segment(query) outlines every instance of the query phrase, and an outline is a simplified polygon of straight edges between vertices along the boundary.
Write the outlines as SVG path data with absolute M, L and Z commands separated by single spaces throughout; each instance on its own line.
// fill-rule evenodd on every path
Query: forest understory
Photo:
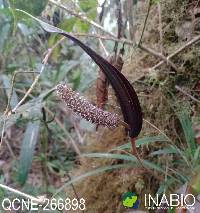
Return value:
M 165 0 L 134 1 L 124 0 L 86 1 L 42 1 L 36 5 L 27 1 L 0 1 L 0 48 L 0 127 L 1 133 L 0 156 L 0 200 L 7 196 L 13 198 L 20 195 L 19 191 L 35 197 L 62 198 L 68 197 L 79 199 L 84 197 L 86 208 L 83 212 L 94 213 L 126 213 L 163 212 L 170 213 L 199 212 L 200 204 L 196 201 L 194 210 L 175 207 L 170 209 L 148 209 L 145 205 L 144 198 L 146 194 L 157 195 L 178 193 L 185 194 L 192 194 L 197 198 L 200 193 L 200 76 L 199 70 L 200 66 L 200 0 Z M 60 82 L 64 82 L 82 95 L 94 105 L 100 107 L 109 112 L 117 113 L 123 121 L 123 115 L 116 92 L 104 75 L 102 71 L 78 45 L 56 33 L 50 33 L 53 29 L 44 26 L 36 18 L 64 30 L 77 38 L 107 60 L 121 72 L 131 84 L 135 90 L 141 106 L 143 122 L 142 129 L 136 140 L 136 146 L 141 162 L 134 155 L 131 148 L 130 138 L 123 125 L 115 128 L 109 128 L 89 123 L 69 110 L 56 94 L 55 89 Z M 138 209 L 125 208 L 122 204 L 122 195 L 126 192 L 135 192 L 140 200 Z M 18 192 L 10 192 L 10 188 L 14 188 Z

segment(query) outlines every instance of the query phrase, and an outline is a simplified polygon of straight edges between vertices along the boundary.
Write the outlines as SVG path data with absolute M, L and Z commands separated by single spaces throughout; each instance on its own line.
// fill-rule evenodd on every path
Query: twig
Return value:
M 106 56 L 108 56 L 108 51 L 106 49 L 105 45 L 103 43 L 101 38 L 98 38 L 100 45 L 105 53 Z M 73 2 L 74 6 L 77 7 L 78 5 L 78 10 L 81 11 L 82 16 L 88 17 L 86 15 L 79 5 L 75 4 L 75 2 Z M 98 28 L 96 30 L 96 25 L 99 25 L 96 23 L 95 26 L 93 25 L 92 24 L 94 32 L 96 32 Z M 103 5 L 105 5 L 106 1 L 107 0 L 105 0 L 103 4 L 102 6 L 105 7 Z M 101 24 L 101 19 L 100 18 L 100 22 Z M 100 27 L 102 25 L 100 24 L 99 24 Z
M 141 44 L 144 33 L 146 26 L 148 18 L 150 11 L 150 7 L 151 9 L 152 2 L 151 1 L 153 0 L 149 0 L 149 2 L 147 14 L 145 18 L 144 24 L 143 27 L 142 32 L 138 45 L 140 45 Z
M 176 85 L 175 87 L 178 91 L 182 92 L 182 93 L 190 98 L 195 101 L 199 103 L 200 103 L 200 100 L 196 99 L 196 98 L 189 94 L 181 88 L 180 87 Z
M 178 69 L 174 63 L 167 58 L 162 54 L 157 52 L 152 49 L 146 47 L 140 44 L 138 47 L 143 50 L 151 54 L 152 55 L 153 55 L 161 59 L 165 62 L 166 62 L 166 64 L 171 66 L 177 73 L 178 71 Z
M 11 110 L 11 113 L 15 113 L 19 106 L 22 104 L 32 91 L 37 83 L 39 79 L 45 68 L 47 61 L 49 57 L 50 56 L 45 56 L 45 60 L 44 63 L 41 68 L 40 72 L 41 73 L 37 75 L 31 86 L 28 90 L 24 96 L 18 103 L 14 108 L 14 109 Z
M 40 77 L 44 70 L 50 56 L 53 51 L 65 38 L 63 36 L 59 41 L 50 48 L 47 51 L 43 60 L 43 64 L 38 75 L 36 77 L 30 88 L 28 90 L 24 96 L 14 108 L 15 109 L 12 109 L 13 114 L 15 111 L 16 113 L 17 108 L 22 104 L 32 91 L 37 83 Z
M 28 199 L 30 199 L 36 202 L 36 203 L 43 204 L 44 202 L 44 198 L 45 198 L 44 196 L 38 197 L 34 197 L 25 193 L 22 192 L 16 189 L 14 189 L 10 187 L 3 184 L 0 184 L 0 187 L 7 190 L 19 195 L 24 197 Z
M 116 16 L 117 20 L 117 32 L 118 30 L 117 34 L 117 38 L 120 39 L 122 36 L 123 20 L 122 19 L 121 3 L 121 1 L 119 0 L 115 0 L 116 5 L 117 7 L 116 12 L 117 12 Z M 117 55 L 118 43 L 116 40 L 114 47 L 114 50 L 113 50 L 115 54 L 116 55 Z
M 184 50 L 200 40 L 200 35 L 199 35 L 195 37 L 190 41 L 178 49 L 167 57 L 168 60 L 172 58 Z M 163 62 L 165 61 L 162 61 L 160 62 L 150 69 L 156 69 L 165 63 Z
M 123 38 L 119 39 L 115 37 L 110 37 L 104 36 L 97 34 L 78 33 L 74 33 L 70 35 L 77 36 L 81 36 L 88 37 L 99 38 L 103 40 L 110 40 L 116 42 L 114 41 L 121 43 L 133 46 L 134 44 L 135 43 L 130 40 Z M 160 53 L 159 53 L 152 49 L 148 48 L 145 46 L 141 44 L 138 44 L 138 46 L 140 49 L 149 53 L 152 55 L 161 59 L 169 65 L 176 71 L 178 71 L 178 69 L 174 63 L 172 62 L 166 57 Z M 135 46 L 137 46 L 136 44 Z
M 172 141 L 166 134 L 153 124 L 147 120 L 145 119 L 142 120 L 147 123 L 152 127 L 162 134 L 166 139 L 168 139 L 169 142 L 173 142 Z
M 13 94 L 14 86 L 15 79 L 17 75 L 17 74 L 24 73 L 34 73 L 35 74 L 40 72 L 28 71 L 16 71 L 13 76 L 12 78 L 11 85 L 11 89 L 10 93 L 8 97 L 8 100 L 5 112 L 4 111 L 4 115 L 8 113 L 11 100 Z
M 105 46 L 102 41 L 102 39 L 98 38 L 100 45 L 102 48 L 106 56 L 106 58 L 109 54 Z
M 8 117 L 8 115 L 6 115 L 6 117 L 3 121 L 2 129 L 1 134 L 0 148 L 1 148 L 3 141 L 4 133 L 5 131 L 6 121 Z
M 117 8 L 117 20 L 118 30 L 117 37 L 119 40 L 122 36 L 123 32 L 122 33 L 123 27 L 122 10 L 121 1 L 122 0 L 116 0 Z
M 79 197 L 77 192 L 73 183 L 71 183 L 72 189 L 77 199 L 78 201 L 79 199 Z M 71 177 L 67 172 L 67 175 L 69 179 L 70 182 L 72 179 Z
M 50 3 L 55 5 L 63 9 L 69 13 L 70 14 L 90 24 L 99 29 L 105 33 L 111 36 L 112 36 L 116 37 L 115 36 L 113 33 L 106 31 L 103 27 L 92 20 L 91 20 L 82 13 L 78 13 L 75 11 L 73 11 L 66 7 L 64 5 L 53 0 L 49 0 Z
M 126 10 L 127 14 L 127 18 L 129 25 L 129 32 L 130 40 L 135 41 L 136 25 L 136 20 L 135 16 L 136 8 L 134 8 L 134 2 L 129 0 L 128 0 L 125 2 L 127 9 L 126 8 L 127 12 Z
M 117 37 L 113 36 L 112 37 L 100 35 L 99 34 L 87 33 L 74 33 L 72 34 L 71 32 L 71 35 L 78 36 L 88 37 L 99 38 L 103 40 L 110 40 L 116 42 L 122 43 L 133 46 L 134 44 L 134 42 L 130 40 L 124 38 L 118 39 Z
M 8 141 L 6 139 L 5 142 L 11 155 L 14 160 L 16 160 L 17 159 Z
M 158 8 L 159 22 L 159 27 L 160 41 L 160 51 L 162 55 L 163 53 L 163 38 L 162 23 L 162 11 L 161 4 L 162 3 L 158 2 Z
M 145 121 L 147 123 L 159 132 L 164 136 L 167 137 L 165 138 L 169 140 L 167 141 L 174 146 L 175 146 L 177 150 L 181 156 L 185 161 L 188 166 L 190 166 L 189 161 L 188 163 L 187 157 L 186 159 L 180 150 L 173 142 L 168 136 L 153 124 L 147 120 L 143 119 L 143 121 Z
M 12 110 L 10 111 L 11 113 L 9 114 L 8 108 L 9 108 L 11 98 L 13 91 L 14 84 L 14 80 L 17 74 L 16 72 L 14 75 L 12 81 L 12 85 L 10 95 L 8 98 L 8 101 L 6 109 L 4 113 L 5 117 L 6 116 L 3 122 L 3 125 L 1 135 L 0 148 L 3 142 L 3 138 L 5 130 L 6 122 L 7 121 L 10 114 L 17 111 L 15 110 L 19 109 L 18 108 L 25 100 L 30 94 L 34 88 L 38 81 L 45 68 L 45 67 L 50 56 L 53 51 L 65 38 L 66 37 L 62 37 L 59 41 L 50 48 L 48 50 L 43 60 L 43 64 L 39 73 L 36 77 L 34 81 L 29 89 L 25 94 L 24 96 Z
M 167 58 L 168 63 L 169 63 L 169 59 L 170 59 L 177 55 L 192 45 L 196 43 L 200 40 L 200 35 L 199 35 L 195 37 L 190 41 L 181 47 L 179 48 L 174 52 L 167 57 L 166 58 L 165 60 L 160 61 L 159 63 L 152 67 L 148 69 L 148 72 L 152 71 L 150 70 L 155 70 L 165 63 Z M 137 79 L 132 82 L 132 83 L 139 80 L 145 76 L 145 74 L 142 74 L 142 75 L 137 78 Z
M 99 15 L 99 22 L 101 23 L 104 15 L 105 7 L 107 0 L 104 0 L 104 1 L 100 7 L 101 7 L 101 11 Z
M 45 204 L 46 201 L 46 196 L 39 196 L 35 197 L 31 195 L 27 194 L 16 189 L 10 187 L 3 184 L 0 184 L 0 187 L 4 189 L 14 193 L 18 195 L 26 198 L 37 203 L 38 204 L 42 204 L 40 205 L 46 204 L 44 205 L 51 207 L 49 203 Z M 59 213 L 60 212 L 62 211 L 58 209 Z

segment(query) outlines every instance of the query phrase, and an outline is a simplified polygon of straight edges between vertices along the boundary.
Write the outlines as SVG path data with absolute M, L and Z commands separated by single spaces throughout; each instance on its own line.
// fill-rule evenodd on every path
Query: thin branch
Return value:
M 3 184 L 0 184 L 0 187 L 7 190 L 19 195 L 31 200 L 35 201 L 36 203 L 43 204 L 45 200 L 45 197 L 44 196 L 38 197 L 34 197 L 28 194 L 22 192 L 16 189 L 14 189 L 10 187 Z
M 167 138 L 169 142 L 173 142 L 172 141 L 166 134 L 153 124 L 149 121 L 145 119 L 143 119 L 143 121 L 150 125 L 152 127 L 159 132 L 165 137 Z
M 4 115 L 8 113 L 11 100 L 13 94 L 14 86 L 15 79 L 18 74 L 25 73 L 31 73 L 35 74 L 40 72 L 30 71 L 16 71 L 13 76 L 12 79 L 11 83 L 11 87 L 10 94 L 9 93 L 7 104 L 6 109 L 4 113 Z
M 130 40 L 135 41 L 136 25 L 136 8 L 134 6 L 134 1 L 127 0 L 125 3 L 127 8 L 126 7 L 127 18 L 129 25 L 129 32 Z M 125 27 L 124 28 L 125 30 Z
M 5 141 L 5 142 L 11 155 L 14 161 L 15 160 L 17 159 L 11 147 L 9 142 L 6 140 Z
M 92 20 L 91 20 L 86 16 L 82 13 L 79 12 L 78 14 L 76 11 L 73 11 L 68 8 L 62 4 L 57 2 L 53 0 L 49 0 L 49 4 L 50 3 L 57 6 L 58 7 L 59 7 L 63 9 L 70 14 L 90 24 L 99 29 L 103 32 L 111 36 L 112 36 L 116 37 L 115 36 L 113 33 L 106 31 L 103 27 Z
M 153 124 L 147 120 L 145 119 L 142 120 L 151 126 L 158 131 L 169 140 L 167 141 L 169 142 L 174 146 L 175 146 L 177 150 L 184 160 L 189 167 L 190 165 L 187 159 L 188 158 L 185 158 L 181 151 L 173 142 L 166 134 Z
M 174 63 L 167 58 L 162 54 L 157 52 L 152 49 L 146 47 L 140 44 L 138 47 L 143 50 L 151 54 L 152 55 L 153 55 L 161 59 L 165 62 L 166 62 L 166 64 L 171 66 L 177 73 L 178 71 L 178 69 Z
M 195 37 L 190 41 L 178 49 L 167 57 L 168 60 L 179 54 L 179 53 L 183 51 L 200 40 L 200 35 L 199 35 Z M 165 61 L 162 61 L 160 62 L 150 69 L 156 69 L 165 63 L 163 62 Z
M 141 44 L 144 33 L 146 26 L 150 11 L 150 10 L 152 3 L 151 1 L 153 0 L 149 0 L 149 2 L 147 14 L 145 18 L 144 25 L 142 31 L 142 32 L 138 45 L 140 45 Z
M 117 6 L 117 20 L 118 30 L 117 37 L 119 40 L 122 36 L 123 32 L 122 33 L 123 28 L 123 24 L 122 13 L 122 8 L 121 1 L 120 0 L 116 0 Z
M 1 148 L 3 141 L 5 129 L 6 123 L 8 116 L 7 114 L 6 117 L 3 121 L 1 134 L 0 147 Z
M 199 103 L 200 103 L 200 100 L 197 99 L 188 93 L 178 86 L 176 84 L 175 88 L 179 91 L 182 92 L 182 93 L 190 98 L 195 101 Z
M 72 189 L 77 199 L 78 201 L 79 199 L 79 197 L 77 192 L 73 183 L 71 183 Z M 69 179 L 70 182 L 72 179 L 69 173 L 67 173 L 67 175 Z
M 101 46 L 106 56 L 106 58 L 109 54 L 104 44 L 103 45 L 102 39 L 98 38 L 100 46 Z
M 170 59 L 177 55 L 183 51 L 188 48 L 192 45 L 198 42 L 199 42 L 200 38 L 200 35 L 199 35 L 195 37 L 190 41 L 181 47 L 179 48 L 174 52 L 167 57 L 166 57 L 166 59 L 165 60 L 160 61 L 159 63 L 152 67 L 148 69 L 148 73 L 149 72 L 152 70 L 154 70 L 158 68 L 166 62 L 166 60 L 167 59 L 168 63 L 169 63 L 169 59 Z M 132 83 L 139 80 L 145 76 L 145 74 L 143 74 L 140 76 L 132 82 Z
M 135 43 L 130 40 L 123 38 L 119 39 L 115 37 L 110 37 L 104 36 L 97 34 L 78 33 L 74 33 L 70 35 L 77 36 L 81 36 L 88 37 L 99 38 L 103 40 L 110 40 L 112 41 L 121 43 L 133 46 L 134 44 Z M 148 48 L 141 44 L 139 44 L 137 45 L 139 46 L 135 45 L 136 46 L 142 50 L 147 52 L 148 53 L 149 53 L 154 56 L 161 59 L 165 62 L 166 62 L 166 64 L 171 66 L 177 73 L 178 69 L 174 63 L 169 60 L 169 59 L 160 53 L 159 53 L 152 49 Z
M 158 9 L 159 23 L 159 27 L 160 41 L 160 51 L 162 55 L 163 53 L 163 38 L 162 23 L 162 11 L 161 4 L 162 3 L 158 2 Z
M 119 39 L 114 36 L 110 37 L 109 36 L 105 36 L 97 34 L 89 33 L 74 33 L 72 34 L 71 32 L 71 35 L 76 36 L 84 37 L 88 37 L 99 38 L 103 40 L 108 40 L 116 42 L 122 43 L 133 46 L 134 44 L 135 43 L 130 40 L 123 38 Z
M 122 36 L 123 23 L 122 16 L 121 5 L 121 1 L 119 0 L 115 0 L 116 5 L 117 7 L 116 11 L 117 25 L 117 32 L 118 30 L 117 34 L 117 38 L 120 39 Z M 113 52 L 114 50 L 115 55 L 117 54 L 118 44 L 118 43 L 116 40 L 114 47 Z
M 65 38 L 66 37 L 62 37 L 59 41 L 50 48 L 47 51 L 43 60 L 43 64 L 38 75 L 36 77 L 31 86 L 28 90 L 24 96 L 12 110 L 13 113 L 16 112 L 17 108 L 22 104 L 32 91 L 39 80 L 39 79 L 45 68 L 49 58 L 53 51 Z
M 53 51 L 65 38 L 66 37 L 62 37 L 59 41 L 50 48 L 48 50 L 43 60 L 43 64 L 39 72 L 31 86 L 20 101 L 18 103 L 11 111 L 8 110 L 12 94 L 13 93 L 14 81 L 15 78 L 17 73 L 14 74 L 12 81 L 12 85 L 10 95 L 8 98 L 8 101 L 6 109 L 4 113 L 5 117 L 6 116 L 3 122 L 3 124 L 1 133 L 0 148 L 3 142 L 3 138 L 5 130 L 6 123 L 8 119 L 10 114 L 16 112 L 16 111 L 18 108 L 25 100 L 30 94 L 34 88 L 38 81 L 45 68 L 45 67 L 50 56 Z

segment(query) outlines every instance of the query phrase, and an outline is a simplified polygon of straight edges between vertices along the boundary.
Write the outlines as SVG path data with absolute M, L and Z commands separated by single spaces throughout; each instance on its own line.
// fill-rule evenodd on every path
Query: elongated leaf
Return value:
M 122 73 L 118 72 L 119 71 L 106 60 L 99 55 L 89 47 L 73 36 L 66 32 L 60 29 L 46 23 L 32 16 L 24 11 L 20 10 L 16 10 L 26 14 L 39 22 L 45 31 L 53 33 L 57 33 L 63 35 L 73 41 L 83 49 L 95 62 L 101 69 L 105 74 L 114 90 L 115 90 L 116 95 L 120 104 L 124 119 L 125 122 L 129 124 L 130 129 L 129 130 L 129 136 L 133 138 L 137 137 L 141 130 L 142 126 L 142 114 L 140 104 L 136 93 L 129 81 L 126 79 Z
M 101 173 L 115 169 L 124 168 L 131 168 L 140 166 L 139 162 L 138 162 L 136 157 L 132 156 L 118 154 L 102 153 L 90 153 L 86 154 L 82 154 L 82 156 L 87 157 L 103 158 L 103 159 L 107 158 L 112 159 L 119 159 L 128 161 L 132 161 L 132 163 L 127 163 L 115 165 L 107 166 L 96 169 L 83 174 L 73 178 L 62 186 L 62 187 L 59 188 L 53 196 L 54 197 L 68 186 L 84 179 L 91 176 L 100 174 Z M 160 167 L 148 161 L 144 160 L 143 163 L 148 167 L 154 169 L 163 173 L 164 175 L 165 173 L 165 171 Z M 180 181 L 176 179 L 177 178 L 171 177 L 172 180 Z
M 99 158 L 106 159 L 104 158 L 113 159 L 117 159 L 134 162 L 134 165 L 138 167 L 138 166 L 142 166 L 141 165 L 138 161 L 137 157 L 136 157 L 132 155 L 117 154 L 107 153 L 88 153 L 80 155 L 84 157 L 95 158 Z M 142 160 L 142 164 L 143 163 L 145 167 L 156 170 L 157 171 L 166 175 L 166 171 L 162 169 L 159 165 L 153 163 L 147 160 Z M 176 181 L 181 183 L 181 179 L 177 178 L 174 177 L 169 174 L 167 175 Z M 181 177 L 182 179 L 186 180 L 184 176 L 182 176 L 182 174 L 178 172 L 176 172 L 176 175 Z
M 9 98 L 10 94 L 11 87 L 10 80 L 8 77 L 9 76 L 3 75 L 2 78 L 4 87 L 8 98 Z M 10 101 L 10 105 L 12 109 L 17 105 L 18 101 L 18 97 L 14 89 L 13 88 L 13 93 Z
M 55 89 L 52 89 L 42 92 L 39 97 L 33 99 L 22 105 L 17 109 L 16 113 L 9 115 L 9 117 L 6 117 L 8 116 L 3 114 L 1 115 L 0 113 L 0 133 L 2 130 L 5 123 L 5 129 L 11 126 L 16 123 L 19 118 L 22 117 L 30 119 L 34 119 L 40 115 L 41 113 L 41 109 L 43 106 L 44 105 L 43 100 L 45 100 L 54 90 Z
M 6 8 L 0 7 L 0 49 L 2 52 L 6 44 L 8 39 L 6 39 L 10 36 L 12 29 L 13 19 L 12 14 L 10 10 Z
M 157 135 L 159 136 L 144 137 L 136 140 L 136 147 L 143 146 L 141 145 L 146 145 L 157 142 L 167 142 L 170 140 L 168 139 L 163 135 Z M 125 143 L 127 144 L 124 144 L 120 146 L 114 148 L 111 150 L 120 150 L 129 149 L 131 148 L 131 144 L 129 143 Z
M 155 151 L 150 154 L 152 156 L 156 155 L 169 154 L 177 154 L 178 152 L 176 148 L 172 146 L 171 146 L 169 147 L 168 147 Z
M 200 148 L 199 145 L 195 152 L 193 159 L 194 163 L 194 165 L 199 162 L 197 161 L 200 160 Z
M 32 1 L 26 0 L 11 0 L 12 5 L 13 7 L 27 11 L 27 12 L 37 16 L 43 11 L 46 6 L 46 4 L 49 2 L 46 0 L 36 0 Z
M 39 130 L 39 121 L 35 121 L 34 123 L 30 122 L 28 124 L 26 129 L 21 147 L 19 164 L 18 177 L 19 182 L 23 185 L 26 181 L 28 174 L 28 172 L 31 167 L 33 157 L 36 143 L 37 141 Z
M 181 124 L 182 128 L 184 132 L 186 143 L 187 141 L 188 148 L 189 148 L 191 153 L 190 153 L 193 157 L 195 153 L 197 146 L 196 148 L 195 137 L 194 132 L 192 127 L 192 123 L 189 117 L 188 113 L 184 108 L 179 114 L 178 112 L 178 117 Z
M 160 185 L 156 193 L 156 196 L 158 194 L 159 195 L 163 194 L 169 186 L 173 184 L 174 180 L 173 178 L 168 178 L 167 180 L 160 184 Z
M 118 159 L 128 161 L 134 162 L 135 164 L 140 166 L 140 165 L 136 157 L 132 155 L 117 154 L 105 153 L 88 153 L 80 155 L 84 157 L 95 158 L 101 158 L 106 159 L 104 158 L 113 159 Z M 144 165 L 152 169 L 154 169 L 160 172 L 165 173 L 165 172 L 162 168 L 157 165 L 146 160 L 142 160 Z
M 198 169 L 195 176 L 193 177 L 191 183 L 191 187 L 196 194 L 199 194 L 200 192 L 200 170 L 198 167 Z

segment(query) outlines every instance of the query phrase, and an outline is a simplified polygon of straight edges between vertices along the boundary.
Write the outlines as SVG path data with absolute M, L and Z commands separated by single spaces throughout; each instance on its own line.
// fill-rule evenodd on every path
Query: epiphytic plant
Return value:
M 134 89 L 126 77 L 120 72 L 111 64 L 109 62 L 99 55 L 89 47 L 73 36 L 60 29 L 47 24 L 37 19 L 45 30 L 52 33 L 57 33 L 62 35 L 68 38 L 73 41 L 81 47 L 94 61 L 100 68 L 104 73 L 109 82 L 114 90 L 120 105 L 124 119 L 124 122 L 128 124 L 128 128 L 126 128 L 129 133 L 130 139 L 131 137 L 132 149 L 133 153 L 139 160 L 139 157 L 136 149 L 135 142 L 136 137 L 138 136 L 142 128 L 142 114 L 141 107 L 139 102 L 138 97 Z
M 133 154 L 139 159 L 135 144 L 135 139 L 139 134 L 142 128 L 143 119 L 142 118 L 142 112 L 138 97 L 134 89 L 131 84 L 125 76 L 120 72 L 111 64 L 105 59 L 99 55 L 88 46 L 83 43 L 79 40 L 70 34 L 56 27 L 50 25 L 19 9 L 16 9 L 16 11 L 20 11 L 29 16 L 40 23 L 44 30 L 51 33 L 57 33 L 64 36 L 68 38 L 74 42 L 82 48 L 94 61 L 100 68 L 104 73 L 109 82 L 114 90 L 120 105 L 122 113 L 124 118 L 124 122 L 128 124 L 128 128 L 125 128 L 128 132 L 131 139 Z

